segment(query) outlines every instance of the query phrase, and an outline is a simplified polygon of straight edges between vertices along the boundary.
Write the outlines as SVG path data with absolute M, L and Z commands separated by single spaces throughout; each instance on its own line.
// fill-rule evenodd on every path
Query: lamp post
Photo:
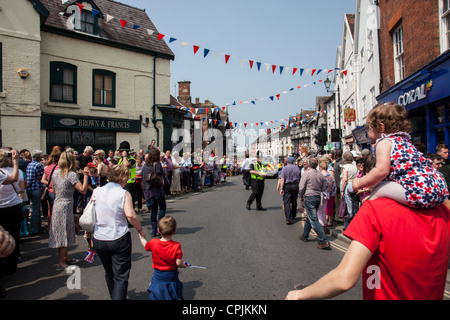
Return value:
M 324 79 L 324 84 L 327 91 L 329 93 L 337 94 L 337 96 L 335 99 L 335 120 L 337 117 L 338 123 L 339 136 L 341 137 L 342 132 L 341 129 L 341 112 L 340 95 L 340 91 L 338 86 L 337 90 L 330 90 L 332 80 L 331 82 L 331 80 L 329 76 L 325 81 Z M 338 109 L 338 113 L 336 113 L 336 108 Z M 336 125 L 336 120 L 335 122 L 335 127 Z

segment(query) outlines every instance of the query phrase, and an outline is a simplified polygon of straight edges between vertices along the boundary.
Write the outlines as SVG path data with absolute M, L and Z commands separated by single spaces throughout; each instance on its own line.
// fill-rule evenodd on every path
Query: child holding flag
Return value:
M 158 228 L 161 235 L 161 239 L 155 238 L 147 242 L 145 238 L 139 235 L 142 244 L 146 251 L 152 251 L 153 269 L 153 276 L 150 284 L 148 288 L 150 295 L 150 300 L 183 300 L 182 292 L 183 286 L 178 276 L 178 268 L 186 268 L 187 266 L 182 259 L 183 254 L 181 248 L 181 244 L 172 240 L 172 236 L 176 233 L 176 221 L 173 217 L 165 216 L 158 222 Z

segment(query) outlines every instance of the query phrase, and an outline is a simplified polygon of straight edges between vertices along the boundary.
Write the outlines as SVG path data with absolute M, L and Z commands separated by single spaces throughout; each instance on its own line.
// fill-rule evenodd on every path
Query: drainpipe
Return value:
M 153 88 L 153 98 L 152 117 L 152 122 L 154 127 L 156 131 L 157 139 L 157 146 L 159 146 L 159 129 L 156 124 L 157 124 L 156 113 L 156 61 L 157 55 L 155 55 L 153 59 L 153 71 L 154 75 Z
M 377 34 L 379 62 L 380 81 L 379 86 L 379 92 L 381 95 L 383 88 L 383 82 L 382 63 L 381 42 L 380 36 L 381 34 L 381 28 L 380 24 L 381 22 L 380 20 L 381 18 L 378 13 L 380 12 L 379 4 L 379 0 L 375 0 L 374 3 L 378 8 L 377 17 L 377 23 L 378 21 L 377 30 Z

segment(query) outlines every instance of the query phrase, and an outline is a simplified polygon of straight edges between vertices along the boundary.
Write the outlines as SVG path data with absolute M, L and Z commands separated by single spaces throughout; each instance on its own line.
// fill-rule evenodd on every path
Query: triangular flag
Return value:
M 70 0 L 62 0 L 62 4 L 64 4 Z
M 225 64 L 227 64 L 230 57 L 230 55 L 225 54 Z
M 164 34 L 160 33 L 158 35 L 158 40 L 160 40 L 164 38 L 166 36 Z
M 277 66 L 276 65 L 272 65 L 272 70 L 274 74 L 274 70 L 275 71 Z
M 303 74 L 304 70 L 302 67 L 299 71 L 301 77 Z
M 78 7 L 80 9 L 80 13 L 83 9 L 84 7 L 85 6 L 79 3 L 75 3 Z
M 273 102 L 274 97 L 272 96 L 270 96 L 270 98 Z
M 210 50 L 205 48 L 204 51 L 204 58 L 209 54 Z
M 106 21 L 107 23 L 110 22 L 113 18 L 114 20 L 114 17 L 108 14 L 106 16 Z
M 127 23 L 127 21 L 121 19 L 120 22 L 123 29 Z
M 181 47 L 183 48 L 187 46 L 189 44 L 187 42 L 183 41 L 182 40 Z
M 293 72 L 292 75 L 294 75 L 298 69 L 297 68 L 293 68 Z
M 343 71 L 342 72 L 346 77 L 347 75 L 347 70 L 345 70 Z
M 250 68 L 251 69 L 252 69 L 254 61 L 253 60 L 249 60 Z
M 257 62 L 257 67 L 259 72 L 260 71 L 261 63 L 262 62 Z
M 319 69 L 316 74 L 317 75 L 319 75 L 322 71 L 322 69 Z
M 255 101 L 251 101 L 251 104 L 252 102 L 255 106 Z
M 280 76 L 282 74 L 284 67 L 282 66 L 279 67 L 280 72 Z
M 313 76 L 316 71 L 316 69 L 313 69 L 312 72 L 311 76 Z
M 247 123 L 244 123 L 245 128 L 247 125 Z
M 134 24 L 133 25 L 133 29 L 135 30 L 139 28 L 141 26 Z
M 176 38 L 170 37 L 169 42 L 169 43 L 173 42 L 177 40 Z
M 194 55 L 196 54 L 199 49 L 199 46 L 195 45 L 193 45 Z
M 147 31 L 149 35 L 153 35 L 154 31 L 154 30 L 147 29 Z
M 279 101 L 280 95 L 281 94 L 277 94 L 276 96 Z
M 92 16 L 94 17 L 100 13 L 100 11 L 93 9 L 92 10 Z

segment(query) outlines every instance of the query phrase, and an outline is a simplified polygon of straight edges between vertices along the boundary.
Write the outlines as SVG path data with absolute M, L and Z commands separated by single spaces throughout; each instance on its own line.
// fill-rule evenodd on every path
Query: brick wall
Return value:
M 392 33 L 395 29 L 401 23 L 403 27 L 403 35 L 405 66 L 405 78 L 412 74 L 435 58 L 440 54 L 439 31 L 439 18 L 438 1 L 434 0 L 410 0 L 406 1 L 390 0 L 380 0 L 380 21 L 381 31 L 380 38 L 382 61 L 383 83 L 383 92 L 387 90 L 395 84 L 394 63 L 394 57 Z

